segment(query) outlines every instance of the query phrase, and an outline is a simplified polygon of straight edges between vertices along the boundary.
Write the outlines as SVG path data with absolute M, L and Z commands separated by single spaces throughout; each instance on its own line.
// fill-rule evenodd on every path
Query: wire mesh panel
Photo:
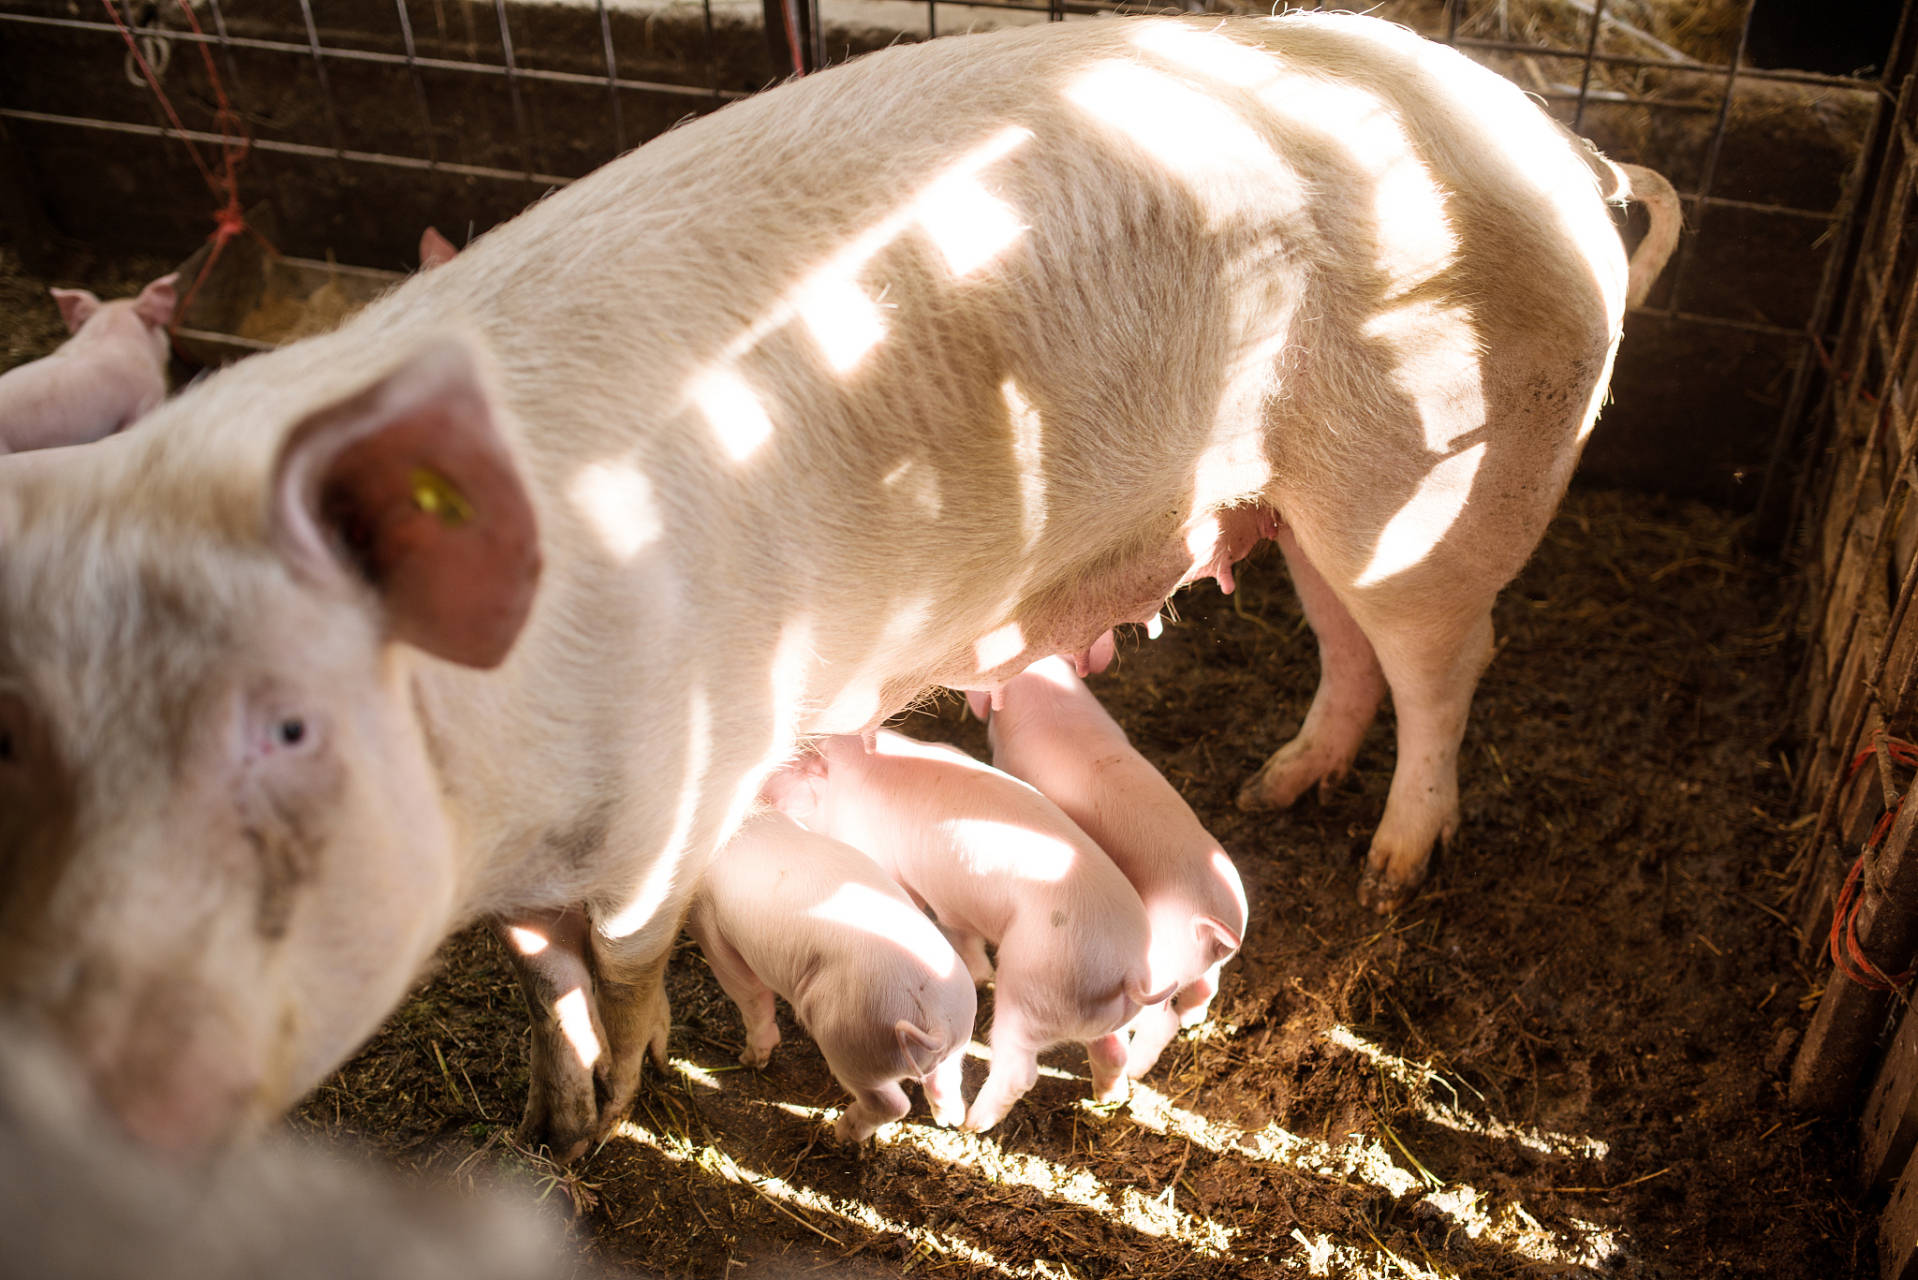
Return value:
M 1918 557 L 1918 404 L 1912 399 L 1918 352 L 1918 95 L 1910 73 L 1918 62 L 1918 33 L 1906 26 L 1889 77 L 1899 90 L 1868 157 L 1872 181 L 1834 348 L 1819 348 L 1821 383 L 1808 401 L 1819 455 L 1799 487 L 1809 635 L 1796 698 L 1808 743 L 1795 781 L 1807 829 L 1795 863 L 1799 931 L 1824 981 L 1817 1008 L 1796 1056 L 1791 1085 L 1793 1103 L 1810 1111 L 1862 1114 L 1860 1163 L 1867 1184 L 1890 1190 L 1879 1233 L 1883 1275 L 1907 1275 L 1918 1239 L 1918 1023 L 1906 1002 L 1918 943 L 1918 806 L 1904 808 L 1918 769 Z
M 271 198 L 281 249 L 377 266 L 407 267 L 421 227 L 438 222 L 461 239 L 689 115 L 715 108 L 791 72 L 899 41 L 1033 22 L 1100 19 L 1127 7 L 1076 0 L 634 0 L 190 0 L 0 0 L 0 114 L 29 160 L 24 169 L 56 225 L 80 237 L 159 249 L 193 242 L 226 197 L 187 157 L 191 142 L 217 180 L 222 144 L 251 139 L 238 179 L 241 204 Z M 1611 154 L 1665 171 L 1685 197 L 1689 233 L 1651 306 L 1636 315 L 1615 383 L 1621 403 L 1588 450 L 1587 475 L 1767 510 L 1775 526 L 1792 487 L 1795 432 L 1818 372 L 1812 339 L 1824 332 L 1844 266 L 1853 187 L 1880 96 L 1874 79 L 1829 74 L 1883 61 L 1893 7 L 1882 3 L 1839 23 L 1865 52 L 1833 50 L 1821 71 L 1765 69 L 1753 57 L 1815 64 L 1804 50 L 1769 53 L 1796 4 L 1762 0 L 1392 0 L 1369 11 L 1453 44 L 1512 78 Z

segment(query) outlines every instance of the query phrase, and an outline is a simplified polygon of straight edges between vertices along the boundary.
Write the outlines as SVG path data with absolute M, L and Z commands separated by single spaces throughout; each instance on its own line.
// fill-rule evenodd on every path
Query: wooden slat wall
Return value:
M 1832 965 L 1827 954 L 1834 912 L 1848 875 L 1857 874 L 1852 929 L 1865 958 L 1883 974 L 1900 975 L 1918 954 L 1918 800 L 1902 801 L 1918 784 L 1918 501 L 1918 90 L 1907 74 L 1890 112 L 1844 321 L 1815 420 L 1826 437 L 1802 526 L 1808 636 L 1796 694 L 1806 743 L 1797 780 L 1798 803 L 1810 822 L 1800 854 L 1794 909 L 1808 952 L 1823 969 L 1826 983 L 1794 1064 L 1790 1091 L 1794 1104 L 1811 1111 L 1860 1116 L 1859 1167 L 1864 1193 L 1885 1196 L 1879 1229 L 1883 1276 L 1918 1280 L 1918 1021 L 1905 992 L 1886 990 Z M 1909 72 L 1913 32 L 1899 39 Z

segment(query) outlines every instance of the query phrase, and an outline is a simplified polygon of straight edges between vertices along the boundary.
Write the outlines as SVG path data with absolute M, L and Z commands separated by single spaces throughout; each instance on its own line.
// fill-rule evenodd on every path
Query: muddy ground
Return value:
M 1498 611 L 1499 651 L 1481 686 L 1461 769 L 1465 825 L 1425 892 L 1402 913 L 1381 919 L 1354 902 L 1358 862 L 1384 801 L 1392 759 L 1389 717 L 1373 730 L 1351 782 L 1287 815 L 1243 815 L 1232 806 L 1238 785 L 1296 726 L 1316 681 L 1316 655 L 1275 554 L 1245 565 L 1236 597 L 1195 589 L 1177 599 L 1181 621 L 1155 643 L 1134 635 L 1096 691 L 1236 857 L 1253 901 L 1253 925 L 1205 1028 L 1169 1052 L 1127 1107 L 1087 1105 L 1082 1053 L 1057 1051 L 1036 1090 L 992 1134 L 963 1137 L 928 1126 L 922 1108 L 863 1152 L 835 1148 L 821 1113 L 842 1099 L 816 1052 L 795 1026 L 764 1073 L 737 1067 L 741 1024 L 695 952 L 683 946 L 672 967 L 674 1071 L 648 1082 L 629 1125 L 571 1173 L 511 1141 L 525 1089 L 525 1020 L 501 951 L 478 930 L 449 941 L 433 976 L 364 1051 L 314 1094 L 294 1123 L 357 1136 L 411 1168 L 453 1178 L 522 1181 L 579 1224 L 581 1260 L 596 1256 L 672 1276 L 895 1275 L 1094 1277 L 1840 1277 L 1875 1273 L 1848 1175 L 1849 1126 L 1804 1120 L 1783 1106 L 1783 1072 L 1821 981 L 1781 917 L 1792 848 L 1785 693 L 1795 652 L 1791 574 L 1740 551 L 1736 521 L 1707 507 L 1618 492 L 1577 490 Z M 51 348 L 60 326 L 37 281 L 0 259 L 0 368 Z M 60 280 L 127 293 L 165 264 L 72 259 Z M 907 731 L 983 749 L 982 734 L 950 699 L 908 718 Z

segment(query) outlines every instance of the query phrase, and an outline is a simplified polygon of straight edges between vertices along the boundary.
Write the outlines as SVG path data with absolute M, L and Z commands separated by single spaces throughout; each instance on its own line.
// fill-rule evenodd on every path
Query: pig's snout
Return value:
M 136 1140 L 173 1156 L 202 1156 L 237 1139 L 253 1116 L 262 1078 L 238 1035 L 223 1032 L 224 1019 L 210 1015 L 203 998 L 187 993 L 149 990 L 127 1003 L 114 1029 L 111 1015 L 95 1008 L 59 1030 L 89 1079 L 102 1106 Z

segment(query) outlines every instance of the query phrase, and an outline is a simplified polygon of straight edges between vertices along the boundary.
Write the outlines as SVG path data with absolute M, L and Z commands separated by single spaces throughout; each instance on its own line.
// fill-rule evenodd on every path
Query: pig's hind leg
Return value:
M 1242 809 L 1288 804 L 1314 782 L 1331 783 L 1347 771 L 1386 687 L 1390 687 L 1397 721 L 1397 760 L 1385 812 L 1374 837 L 1358 892 L 1360 902 L 1382 913 L 1407 903 L 1425 879 L 1433 846 L 1451 837 L 1458 824 L 1457 758 L 1474 690 L 1492 652 L 1491 605 L 1496 593 L 1480 590 L 1486 575 L 1436 564 L 1424 565 L 1418 582 L 1401 579 L 1369 592 L 1337 588 L 1309 561 L 1289 528 L 1278 535 L 1302 602 L 1321 646 L 1322 680 L 1301 732 L 1269 760 L 1238 798 Z
M 1297 594 L 1320 647 L 1321 679 L 1303 724 L 1293 739 L 1280 748 L 1239 792 L 1238 805 L 1242 810 L 1287 807 L 1316 784 L 1323 792 L 1346 776 L 1382 699 L 1387 684 L 1372 643 L 1333 588 L 1303 554 L 1291 530 L 1281 527 L 1275 536 L 1282 549 Z
M 1092 1084 L 1094 1102 L 1109 1103 L 1123 1101 L 1129 1092 L 1129 1078 L 1127 1072 L 1129 1041 L 1124 1030 L 1106 1034 L 1086 1043 Z
M 696 929 L 690 920 L 689 926 L 706 957 L 717 981 L 739 1010 L 745 1027 L 746 1041 L 739 1058 L 743 1064 L 755 1068 L 765 1067 L 781 1038 L 776 1019 L 775 994 L 753 971 L 744 959 L 717 931 Z
M 928 1075 L 922 1078 L 921 1085 L 934 1121 L 940 1125 L 950 1127 L 960 1125 L 965 1119 L 966 1105 L 962 1094 L 964 1058 L 967 1042 L 962 1040 Z
M 1003 1004 L 996 1009 L 990 1039 L 992 1058 L 988 1076 L 966 1113 L 964 1128 L 971 1131 L 984 1131 L 996 1125 L 1017 1101 L 1027 1093 L 1037 1081 L 1039 1044 L 1028 1035 L 1024 1018 L 1015 1007 Z
M 1374 642 L 1392 692 L 1397 722 L 1397 760 L 1384 814 L 1373 839 L 1358 892 L 1360 902 L 1378 912 L 1394 911 L 1410 899 L 1425 879 L 1433 846 L 1453 837 L 1459 822 L 1457 762 L 1476 683 L 1493 654 L 1493 631 L 1489 604 L 1482 610 L 1456 615 L 1390 621 L 1372 628 Z

